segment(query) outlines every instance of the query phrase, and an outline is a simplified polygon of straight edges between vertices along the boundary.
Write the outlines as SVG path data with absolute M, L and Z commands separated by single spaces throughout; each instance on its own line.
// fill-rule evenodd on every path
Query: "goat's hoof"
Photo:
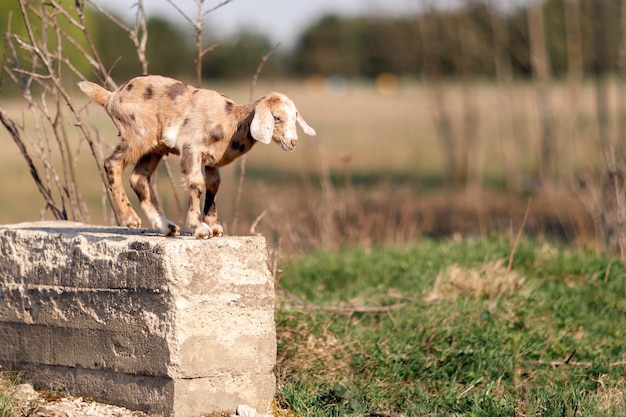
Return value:
M 141 226 L 141 219 L 137 216 L 136 215 L 126 219 L 123 223 L 127 228 L 132 229 L 140 228 Z
M 218 224 L 212 226 L 212 236 L 215 237 L 222 237 L 224 234 L 222 226 Z
M 180 234 L 180 229 L 176 224 L 170 223 L 167 227 L 167 228 L 164 232 L 165 236 L 169 236 L 173 237 L 181 235 Z
M 207 239 L 213 236 L 213 234 L 211 228 L 205 223 L 201 223 L 194 231 L 194 236 L 198 239 Z

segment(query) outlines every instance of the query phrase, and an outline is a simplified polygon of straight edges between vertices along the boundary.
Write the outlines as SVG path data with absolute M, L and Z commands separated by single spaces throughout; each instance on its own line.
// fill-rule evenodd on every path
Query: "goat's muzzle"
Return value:
M 295 148 L 297 143 L 297 139 L 293 139 L 295 140 L 284 140 L 280 142 L 280 145 L 283 150 L 288 151 L 293 151 Z

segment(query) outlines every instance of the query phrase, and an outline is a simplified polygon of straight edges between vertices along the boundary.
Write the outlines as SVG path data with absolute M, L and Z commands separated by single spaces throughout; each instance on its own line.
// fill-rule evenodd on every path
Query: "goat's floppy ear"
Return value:
M 255 113 L 252 121 L 250 125 L 250 132 L 253 138 L 262 143 L 266 144 L 270 144 L 272 139 L 274 128 L 274 119 L 269 107 L 269 105 L 265 99 L 261 99 L 255 107 Z
M 310 136 L 314 136 L 316 135 L 316 131 L 311 127 L 307 124 L 300 114 L 298 113 L 297 117 L 297 121 L 299 125 L 300 125 L 304 132 L 306 134 Z

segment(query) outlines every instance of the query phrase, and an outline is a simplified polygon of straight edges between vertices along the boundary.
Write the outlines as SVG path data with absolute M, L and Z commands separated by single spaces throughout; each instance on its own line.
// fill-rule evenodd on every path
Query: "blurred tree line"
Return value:
M 542 8 L 546 52 L 554 76 L 564 76 L 568 69 L 568 12 L 567 7 L 574 5 L 577 9 L 583 65 L 586 72 L 592 72 L 598 65 L 595 41 L 598 23 L 607 28 L 604 65 L 610 70 L 617 70 L 622 36 L 621 0 L 532 0 L 512 10 L 505 12 L 495 7 L 493 0 L 466 0 L 461 7 L 443 10 L 435 7 L 428 7 L 429 2 L 423 2 L 426 7 L 422 13 L 410 16 L 384 18 L 370 17 L 347 18 L 334 16 L 324 17 L 303 33 L 293 53 L 293 65 L 290 69 L 298 75 L 319 74 L 327 75 L 338 74 L 349 76 L 361 75 L 372 77 L 385 72 L 401 75 L 420 76 L 429 65 L 436 65 L 441 75 L 455 77 L 471 75 L 475 77 L 494 78 L 497 70 L 494 58 L 494 39 L 503 35 L 500 29 L 504 28 L 506 43 L 505 47 L 513 74 L 520 76 L 532 76 L 531 37 L 529 21 L 529 4 L 540 4 Z M 604 3 L 602 16 L 598 15 L 598 3 Z
M 439 75 L 449 77 L 468 76 L 493 79 L 498 71 L 494 51 L 497 36 L 505 36 L 505 50 L 513 75 L 524 77 L 533 75 L 529 27 L 529 6 L 535 2 L 542 5 L 546 52 L 553 77 L 565 76 L 569 66 L 567 29 L 568 3 L 575 3 L 578 10 L 582 67 L 586 74 L 596 69 L 598 65 L 594 33 L 600 20 L 607 31 L 602 63 L 604 70 L 615 71 L 618 66 L 622 33 L 621 0 L 560 0 L 532 1 L 506 12 L 498 9 L 494 0 L 465 0 L 460 8 L 437 8 L 434 1 L 424 1 L 422 13 L 397 17 L 364 16 L 354 17 L 325 16 L 303 31 L 292 51 L 280 49 L 264 67 L 264 77 L 323 75 L 333 75 L 375 77 L 382 73 L 419 77 L 434 67 Z M 206 42 L 219 44 L 203 59 L 202 70 L 205 79 L 234 79 L 251 77 L 261 58 L 273 45 L 266 35 L 245 30 L 229 38 L 220 38 L 219 34 L 209 33 Z M 194 59 L 194 48 L 192 37 L 184 24 L 176 24 L 162 17 L 153 17 L 148 20 L 149 43 L 146 50 L 151 72 L 183 77 L 191 75 Z M 140 72 L 133 46 L 126 33 L 99 13 L 91 10 L 92 31 L 103 60 L 110 67 L 114 78 L 125 79 Z M 0 26 L 7 28 L 9 10 L 18 10 L 16 1 L 0 2 Z M 13 32 L 20 33 L 23 24 L 19 17 L 12 20 Z M 598 2 L 605 2 L 603 16 L 598 16 L 596 11 Z M 74 61 L 83 66 L 82 57 L 78 56 Z
M 598 21 L 608 28 L 602 65 L 605 70 L 617 71 L 621 42 L 621 0 L 561 0 L 533 1 L 506 12 L 498 9 L 493 0 L 466 0 L 461 7 L 441 9 L 424 2 L 425 9 L 419 14 L 396 17 L 365 16 L 355 17 L 325 16 L 304 30 L 293 49 L 289 51 L 280 48 L 264 68 L 264 77 L 290 76 L 333 75 L 375 77 L 382 73 L 419 77 L 431 66 L 436 66 L 440 75 L 451 77 L 467 76 L 485 78 L 496 78 L 497 64 L 494 58 L 494 37 L 498 36 L 498 27 L 506 31 L 506 54 L 514 76 L 525 77 L 533 75 L 529 27 L 529 4 L 542 3 L 546 54 L 554 77 L 564 77 L 569 69 L 567 14 L 567 3 L 576 3 L 579 15 L 580 46 L 583 72 L 590 73 L 598 68 L 596 36 Z M 220 38 L 218 33 L 209 34 L 206 42 L 219 44 L 203 60 L 203 77 L 207 79 L 229 79 L 248 78 L 253 74 L 261 58 L 273 45 L 266 35 L 245 30 L 229 38 Z M 148 22 L 150 38 L 147 51 L 151 72 L 182 76 L 190 72 L 193 62 L 193 45 L 185 27 L 154 16 Z M 106 60 L 122 78 L 137 71 L 136 60 L 123 58 L 133 56 L 128 36 L 95 14 L 95 20 L 102 19 L 98 25 L 98 42 Z M 597 2 L 604 2 L 603 16 L 597 16 Z

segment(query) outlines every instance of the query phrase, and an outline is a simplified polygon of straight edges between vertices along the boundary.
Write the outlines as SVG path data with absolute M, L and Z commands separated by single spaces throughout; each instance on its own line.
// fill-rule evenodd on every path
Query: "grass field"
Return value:
M 280 401 L 302 416 L 626 416 L 626 269 L 623 264 L 588 251 L 571 251 L 548 243 L 524 241 L 517 247 L 511 270 L 507 268 L 511 247 L 507 240 L 493 238 L 480 240 L 442 241 L 426 240 L 414 245 L 367 250 L 356 249 L 338 253 L 318 253 L 287 264 L 281 278 L 282 303 L 277 312 L 279 343 L 278 373 Z
M 542 241 L 523 240 L 515 249 L 510 269 L 512 246 L 507 239 L 494 237 L 477 240 L 425 240 L 408 245 L 369 249 L 357 248 L 335 253 L 319 252 L 287 262 L 279 276 L 276 318 L 278 339 L 276 417 L 367 416 L 371 417 L 412 416 L 549 416 L 626 417 L 626 267 L 620 262 L 588 250 L 572 250 Z M 16 376 L 0 374 L 0 417 L 18 417 L 21 405 L 5 394 Z

